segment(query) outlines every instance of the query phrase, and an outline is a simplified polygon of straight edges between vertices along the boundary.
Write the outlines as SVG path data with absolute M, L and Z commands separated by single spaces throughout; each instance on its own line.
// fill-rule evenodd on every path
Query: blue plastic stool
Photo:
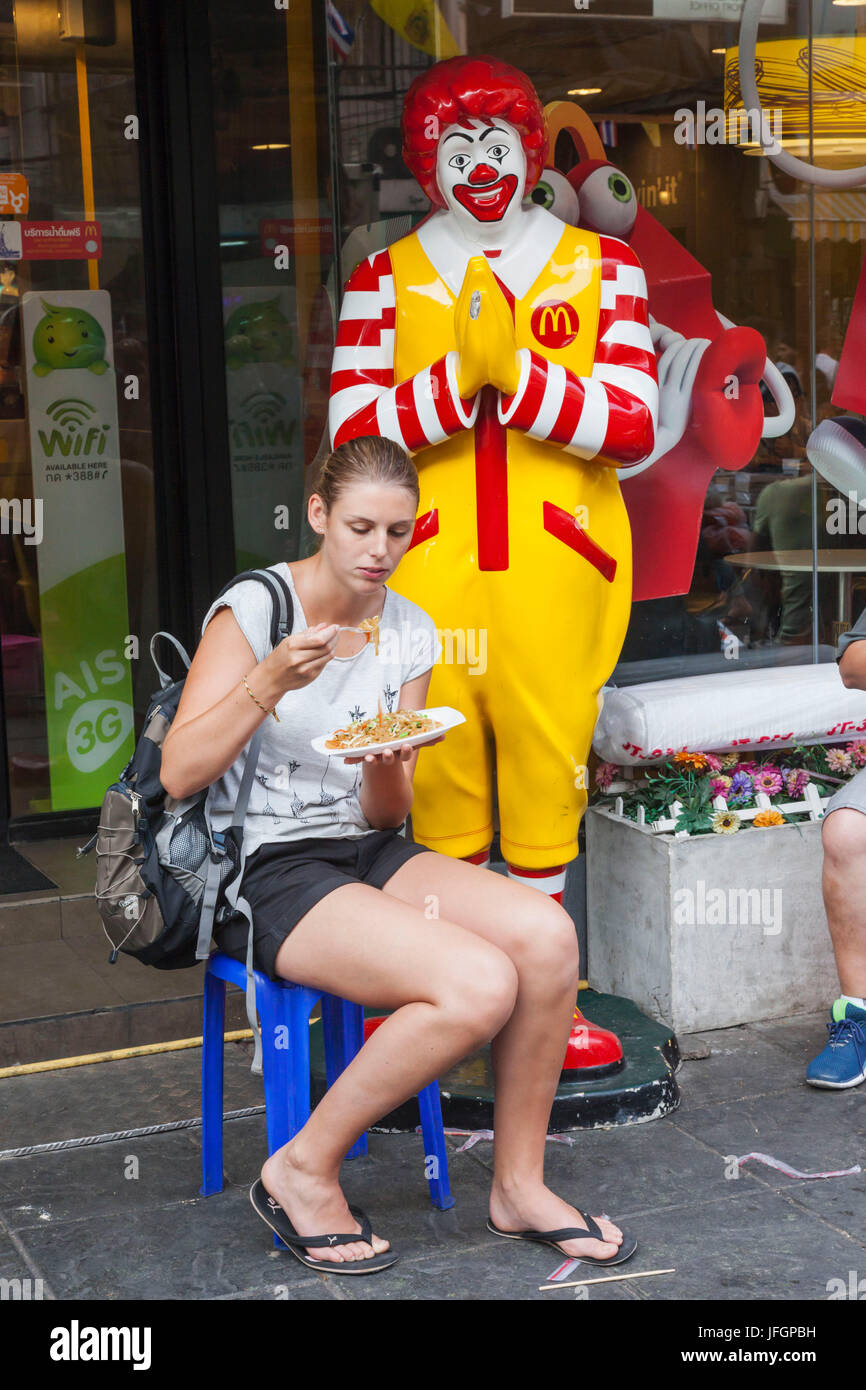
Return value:
M 327 1087 L 331 1086 L 363 1045 L 363 1006 L 311 988 L 286 981 L 278 984 L 259 971 L 254 971 L 257 1009 L 261 1025 L 262 1050 L 268 1153 L 273 1154 L 301 1129 L 311 1114 L 309 1016 L 316 1002 L 321 999 Z M 203 1196 L 209 1196 L 223 1190 L 223 1104 L 225 987 L 227 982 L 246 989 L 246 965 L 220 951 L 210 955 L 205 975 L 202 1068 L 202 1116 Z M 456 1203 L 450 1190 L 438 1081 L 433 1080 L 418 1095 L 425 1158 L 434 1158 L 429 1184 L 432 1204 L 445 1211 Z M 347 1152 L 347 1160 L 367 1153 L 367 1138 L 364 1132 Z M 274 1246 L 286 1248 L 275 1234 Z

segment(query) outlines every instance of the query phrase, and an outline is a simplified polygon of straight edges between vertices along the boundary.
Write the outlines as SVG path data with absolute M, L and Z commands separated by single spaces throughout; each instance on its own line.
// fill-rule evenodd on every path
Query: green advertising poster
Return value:
M 107 788 L 133 752 L 134 732 L 131 673 L 127 655 L 128 617 L 117 406 L 109 293 L 101 291 L 26 293 L 21 300 L 34 497 L 42 512 L 42 533 L 37 552 L 52 810 L 99 806 Z

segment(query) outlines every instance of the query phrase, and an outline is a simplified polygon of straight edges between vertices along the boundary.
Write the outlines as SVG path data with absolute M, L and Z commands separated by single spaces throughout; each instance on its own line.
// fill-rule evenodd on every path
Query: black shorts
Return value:
M 369 832 L 358 838 L 308 837 L 287 842 L 261 844 L 246 861 L 240 895 L 249 902 L 253 918 L 254 966 L 273 980 L 280 980 L 274 966 L 279 947 L 302 917 L 327 894 L 346 883 L 359 882 L 381 889 L 403 863 L 420 853 L 433 853 L 425 846 L 406 840 L 396 828 Z M 237 913 L 225 923 L 214 927 L 214 941 L 224 953 L 245 962 L 249 928 L 246 919 Z

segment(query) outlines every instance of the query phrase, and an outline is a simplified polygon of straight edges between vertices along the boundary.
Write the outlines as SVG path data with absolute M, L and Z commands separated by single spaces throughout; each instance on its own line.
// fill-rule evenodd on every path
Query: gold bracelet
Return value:
M 276 722 L 280 722 L 275 708 L 270 710 L 269 710 L 259 702 L 249 687 L 247 682 L 246 675 L 242 679 L 247 692 L 256 704 L 267 714 L 272 714 Z

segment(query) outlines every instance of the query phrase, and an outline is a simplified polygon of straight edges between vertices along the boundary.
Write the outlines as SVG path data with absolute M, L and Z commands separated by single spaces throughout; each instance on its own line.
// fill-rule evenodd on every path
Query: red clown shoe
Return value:
M 619 1040 L 614 1033 L 590 1022 L 582 1013 L 579 1008 L 575 1006 L 573 1023 L 562 1068 L 562 1080 L 573 1080 L 583 1080 L 595 1080 L 615 1073 L 624 1067 L 623 1050 Z

